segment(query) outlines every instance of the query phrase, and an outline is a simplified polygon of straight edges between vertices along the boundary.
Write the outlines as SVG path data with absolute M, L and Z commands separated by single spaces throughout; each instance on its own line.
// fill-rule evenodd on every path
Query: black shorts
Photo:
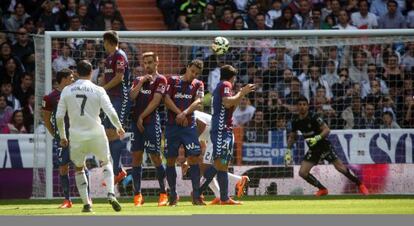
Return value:
M 321 160 L 325 160 L 329 162 L 330 163 L 334 162 L 338 158 L 334 150 L 330 144 L 322 144 L 324 145 L 319 145 L 316 147 L 308 150 L 306 154 L 305 155 L 303 160 L 314 163 L 314 164 L 318 164 Z

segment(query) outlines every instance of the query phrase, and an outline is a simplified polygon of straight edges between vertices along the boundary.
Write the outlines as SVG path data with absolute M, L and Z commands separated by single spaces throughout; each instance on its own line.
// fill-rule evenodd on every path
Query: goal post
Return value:
M 250 82 L 261 83 L 261 91 L 249 97 L 247 105 L 255 107 L 254 116 L 262 112 L 261 119 L 271 125 L 256 123 L 253 115 L 236 130 L 239 143 L 235 145 L 235 160 L 233 165 L 241 166 L 235 171 L 248 174 L 251 167 L 263 165 L 282 167 L 283 154 L 286 147 L 286 131 L 280 136 L 276 128 L 277 120 L 285 120 L 285 129 L 289 127 L 288 119 L 293 112 L 287 98 L 281 89 L 291 92 L 291 83 L 278 86 L 283 80 L 283 70 L 290 69 L 300 81 L 300 93 L 304 92 L 302 85 L 310 78 L 310 66 L 318 65 L 321 77 L 326 74 L 328 61 L 333 61 L 336 73 L 342 68 L 353 69 L 358 53 L 364 52 L 363 76 L 367 76 L 367 68 L 369 64 L 374 64 L 380 76 L 384 75 L 379 71 L 390 65 L 384 61 L 385 47 L 392 49 L 388 56 L 396 52 L 400 66 L 404 55 L 409 52 L 409 44 L 414 41 L 414 29 L 377 29 L 373 30 L 304 30 L 278 31 L 274 30 L 260 31 L 247 30 L 243 31 L 119 31 L 120 42 L 127 45 L 131 66 L 131 73 L 135 76 L 142 76 L 142 65 L 140 65 L 140 54 L 145 51 L 154 50 L 160 57 L 160 65 L 159 72 L 168 76 L 178 74 L 192 58 L 201 58 L 205 63 L 205 69 L 200 77 L 206 84 L 206 91 L 211 90 L 208 83 L 215 79 L 217 67 L 223 63 L 231 63 L 244 74 L 239 74 L 241 81 L 235 86 Z M 94 59 L 94 68 L 99 77 L 99 62 L 105 55 L 102 45 L 103 31 L 61 32 L 46 31 L 44 36 L 35 36 L 36 60 L 36 83 L 35 128 L 41 126 L 41 97 L 52 90 L 54 68 L 53 61 L 62 54 L 62 45 L 68 44 L 71 52 L 69 57 L 77 61 L 89 55 L 87 42 L 93 43 Z M 46 142 L 46 150 L 40 150 L 35 144 L 33 197 L 53 198 L 62 195 L 57 191 L 56 171 L 53 167 L 52 137 L 47 135 L 45 141 L 41 135 L 35 142 Z M 326 95 L 317 96 L 317 91 L 309 86 L 307 97 L 313 105 L 320 98 L 323 103 L 319 105 L 315 104 L 314 109 L 329 117 L 329 125 L 340 130 L 345 130 L 348 122 L 341 113 L 354 102 L 342 102 L 338 109 L 334 105 L 333 96 L 341 94 L 323 87 Z M 230 40 L 230 52 L 222 57 L 215 57 L 210 50 L 210 46 L 215 36 L 223 36 Z M 348 154 L 350 155 L 345 157 L 348 164 L 366 164 L 381 163 L 383 157 L 373 158 L 362 158 L 361 162 L 354 159 L 358 154 Z M 269 69 L 272 59 L 278 65 L 277 80 L 263 73 Z M 306 150 L 305 145 L 301 144 L 294 158 L 296 166 Z M 148 193 L 155 193 L 156 180 L 143 183 L 143 188 L 148 187 Z M 397 78 L 385 81 L 387 85 L 398 86 L 404 83 L 406 79 Z M 405 117 L 403 109 L 395 107 L 393 114 L 399 120 Z M 269 109 L 273 98 L 284 105 L 283 111 L 276 106 L 273 110 Z M 336 145 L 344 145 L 344 131 L 333 134 L 338 137 Z M 267 188 L 258 184 L 253 193 L 265 194 Z M 405 130 L 399 130 L 400 135 L 394 135 L 399 138 L 411 132 L 412 127 L 405 127 Z M 209 107 L 210 95 L 206 95 L 204 105 L 207 112 Z M 37 162 L 39 153 L 47 157 L 45 163 Z M 336 49 L 336 58 L 329 58 L 330 49 Z M 306 48 L 308 58 L 301 55 L 301 48 Z M 404 72 L 412 81 L 412 69 Z M 124 156 L 123 164 L 128 166 L 131 160 Z M 283 58 L 277 58 L 279 49 L 283 49 Z M 335 116 L 329 115 L 327 108 L 335 110 Z M 392 95 L 389 91 L 383 93 L 384 98 Z M 365 102 L 360 97 L 362 107 L 365 112 Z M 413 160 L 408 161 L 409 157 L 404 157 L 407 164 L 412 164 Z M 263 168 L 277 174 L 277 169 Z M 296 182 L 285 180 L 287 184 L 291 183 L 294 188 Z M 362 132 L 351 131 L 354 137 Z M 368 150 L 361 150 L 366 156 Z M 325 96 L 330 100 L 324 103 Z M 405 94 L 398 93 L 404 99 Z M 288 172 L 293 169 L 281 169 Z M 390 163 L 397 163 L 394 158 Z M 367 130 L 367 135 L 373 132 Z M 363 89 L 361 82 L 359 89 Z M 267 131 L 260 132 L 263 128 Z M 407 150 L 412 146 L 407 145 Z

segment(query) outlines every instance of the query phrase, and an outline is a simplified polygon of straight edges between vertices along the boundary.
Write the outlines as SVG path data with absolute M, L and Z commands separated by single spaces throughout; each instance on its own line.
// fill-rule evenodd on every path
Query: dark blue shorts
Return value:
M 184 145 L 186 156 L 197 156 L 201 154 L 200 144 L 198 138 L 198 133 L 197 129 L 195 125 L 191 127 L 183 127 L 175 125 L 166 125 L 165 138 L 166 136 L 165 143 L 165 157 L 178 157 L 178 150 L 181 144 Z
M 124 99 L 121 97 L 111 97 L 110 99 L 113 106 L 115 110 L 122 125 L 125 125 L 126 120 L 127 116 L 130 112 L 130 105 L 128 99 Z M 102 123 L 104 125 L 105 129 L 113 129 L 115 128 L 110 121 L 110 120 L 105 114 L 105 116 Z
M 233 156 L 233 151 L 234 139 L 232 131 L 228 131 L 224 130 L 224 131 L 210 131 L 211 141 L 213 145 L 213 158 L 214 160 L 218 158 L 222 159 L 223 160 L 228 163 L 229 162 L 230 162 Z
M 53 151 L 56 151 L 57 159 L 57 163 L 60 167 L 61 166 L 65 165 L 71 162 L 70 157 L 70 151 L 69 147 L 63 148 L 59 145 L 59 141 L 58 140 L 54 140 L 53 143 Z
M 131 128 L 133 133 L 132 142 L 131 152 L 140 151 L 144 151 L 150 154 L 160 154 L 161 152 L 161 138 L 162 134 L 161 127 L 160 123 L 154 123 L 144 124 L 144 132 L 142 133 L 139 131 L 137 126 L 135 122 L 131 123 Z

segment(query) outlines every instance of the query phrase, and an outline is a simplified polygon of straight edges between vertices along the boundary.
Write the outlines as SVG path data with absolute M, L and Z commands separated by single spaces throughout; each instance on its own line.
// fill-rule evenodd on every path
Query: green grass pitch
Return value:
M 133 207 L 132 198 L 123 198 L 119 199 L 123 208 L 121 212 L 114 212 L 105 199 L 94 199 L 93 209 L 94 213 L 81 213 L 82 204 L 79 199 L 75 199 L 73 208 L 67 209 L 57 209 L 61 201 L 57 199 L 51 200 L 0 200 L 0 215 L 38 215 L 42 216 L 49 215 L 134 215 L 178 215 L 207 214 L 414 214 L 414 195 L 374 195 L 365 197 L 358 195 L 344 195 L 340 196 L 312 197 L 314 196 L 272 196 L 242 197 L 243 205 L 239 206 L 193 206 L 188 198 L 182 198 L 177 207 L 157 207 L 156 197 L 146 197 L 146 201 L 143 207 Z M 206 198 L 211 201 L 211 196 Z

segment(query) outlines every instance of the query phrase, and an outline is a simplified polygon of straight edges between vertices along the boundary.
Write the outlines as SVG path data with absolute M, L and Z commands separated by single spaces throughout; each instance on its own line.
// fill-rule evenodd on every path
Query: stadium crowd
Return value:
M 239 71 L 236 89 L 248 82 L 257 84 L 256 93 L 244 99 L 234 114 L 234 124 L 245 128 L 245 142 L 266 142 L 269 130 L 289 129 L 289 121 L 296 110 L 295 101 L 301 94 L 307 96 L 313 110 L 322 115 L 332 129 L 412 128 L 414 124 L 413 109 L 414 104 L 413 93 L 414 42 L 344 46 L 283 48 L 233 48 L 224 56 L 210 55 L 206 57 L 201 53 L 193 55 L 203 59 L 206 65 L 201 77 L 205 83 L 207 92 L 211 93 L 219 77 L 219 67 L 225 63 L 232 63 Z M 348 0 L 212 0 L 208 2 L 197 0 L 157 0 L 158 6 L 163 13 L 166 25 L 172 30 L 258 30 L 333 29 L 414 28 L 414 1 L 374 0 Z M 52 1 L 36 0 L 24 1 L 11 0 L 1 1 L 0 22 L 0 60 L 1 85 L 0 108 L 0 133 L 29 133 L 33 131 L 35 49 L 30 35 L 41 34 L 46 30 L 76 31 L 91 30 L 126 30 L 123 19 L 114 1 L 86 0 L 70 0 Z M 103 46 L 94 40 L 76 39 L 53 39 L 52 44 L 53 72 L 66 68 L 74 69 L 78 60 L 85 59 L 91 61 L 94 67 L 94 82 L 99 83 L 104 66 Z M 121 43 L 120 47 L 127 53 L 134 76 L 141 75 L 139 48 L 129 43 Z

